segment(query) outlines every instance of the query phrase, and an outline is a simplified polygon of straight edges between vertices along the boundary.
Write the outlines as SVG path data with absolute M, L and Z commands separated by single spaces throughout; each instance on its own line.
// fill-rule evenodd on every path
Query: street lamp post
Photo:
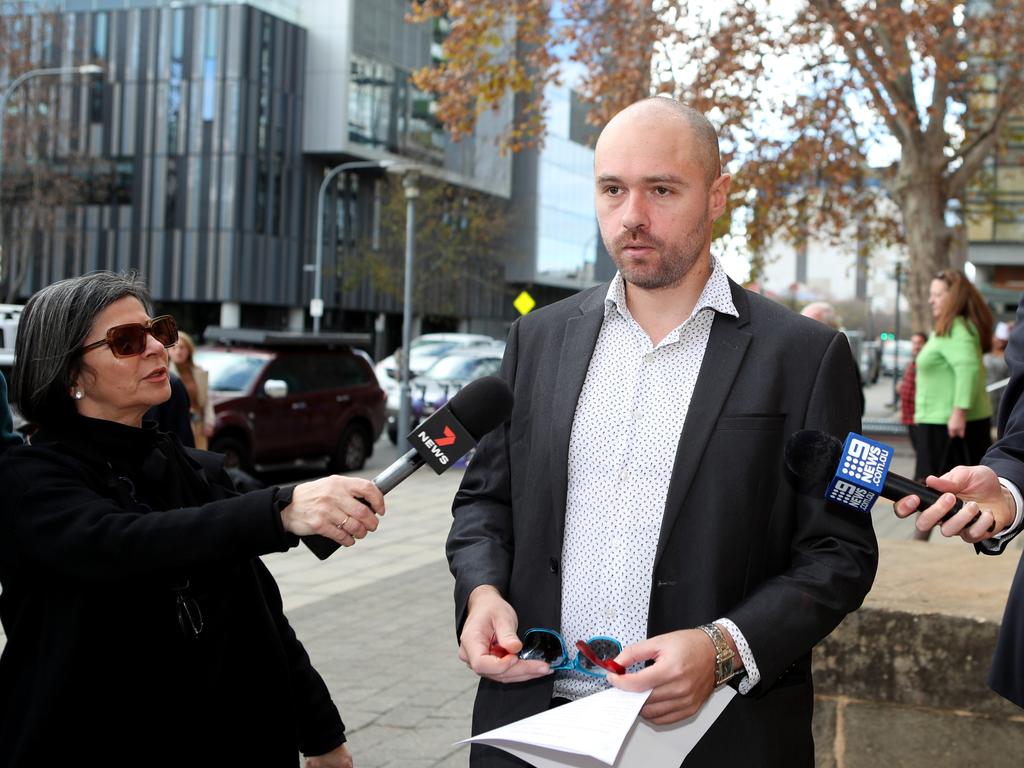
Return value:
M 319 333 L 321 329 L 321 319 L 323 312 L 323 213 L 325 194 L 329 184 L 338 174 L 351 170 L 371 168 L 385 168 L 391 164 L 387 161 L 351 161 L 333 167 L 325 176 L 320 186 L 317 201 L 317 213 L 313 296 L 310 303 L 310 311 L 313 321 L 313 333 Z
M 893 377 L 892 381 L 893 395 L 893 406 L 899 405 L 898 385 L 899 377 L 899 351 L 900 329 L 900 297 L 901 283 L 903 275 L 902 268 L 902 262 L 897 260 L 895 270 L 895 301 L 894 320 Z
M 398 448 L 400 453 L 406 449 L 402 442 L 410 431 L 410 374 L 409 367 L 411 338 L 413 294 L 412 295 L 415 226 L 415 201 L 419 194 L 419 173 L 410 169 L 403 174 L 402 181 L 406 199 L 406 232 L 404 278 L 404 296 L 402 338 L 402 350 L 400 370 L 400 402 L 398 420 Z
M 3 247 L 4 236 L 2 202 L 2 179 L 4 156 L 4 126 L 7 113 L 7 104 L 10 97 L 17 88 L 28 79 L 38 77 L 72 74 L 90 75 L 103 73 L 103 68 L 95 64 L 34 69 L 23 73 L 8 84 L 0 95 L 0 278 L 7 267 Z

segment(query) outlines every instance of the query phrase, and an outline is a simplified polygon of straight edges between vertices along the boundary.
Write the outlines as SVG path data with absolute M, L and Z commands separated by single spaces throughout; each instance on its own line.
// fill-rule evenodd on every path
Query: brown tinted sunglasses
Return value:
M 175 319 L 169 314 L 150 319 L 147 323 L 131 323 L 115 326 L 108 329 L 104 339 L 81 347 L 82 353 L 107 345 L 115 357 L 122 358 L 141 354 L 146 348 L 147 334 L 151 335 L 165 347 L 173 346 L 178 341 L 178 330 Z

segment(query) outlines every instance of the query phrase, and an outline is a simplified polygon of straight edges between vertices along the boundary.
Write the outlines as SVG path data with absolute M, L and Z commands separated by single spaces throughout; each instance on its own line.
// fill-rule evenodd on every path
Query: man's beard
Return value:
M 703 216 L 681 241 L 671 245 L 640 230 L 624 233 L 613 241 L 608 250 L 619 271 L 626 282 L 646 290 L 654 290 L 673 286 L 681 282 L 703 255 L 708 223 Z M 634 265 L 621 255 L 626 246 L 644 245 L 654 249 L 655 264 Z

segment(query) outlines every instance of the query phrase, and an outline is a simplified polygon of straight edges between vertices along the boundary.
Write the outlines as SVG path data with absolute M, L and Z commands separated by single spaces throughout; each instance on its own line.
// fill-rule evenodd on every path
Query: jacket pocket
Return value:
M 785 420 L 785 414 L 739 414 L 737 415 L 726 415 L 719 418 L 717 425 L 718 430 L 780 430 Z

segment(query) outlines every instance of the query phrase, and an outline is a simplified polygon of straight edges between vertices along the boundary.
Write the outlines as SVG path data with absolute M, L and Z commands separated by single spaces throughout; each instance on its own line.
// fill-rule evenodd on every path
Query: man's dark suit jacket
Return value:
M 1020 405 L 1024 384 L 1024 298 L 1022 298 L 1005 355 L 1010 372 L 1010 381 L 1002 397 L 998 422 L 1000 438 L 985 455 L 983 463 L 1024 491 L 1024 406 Z M 992 689 L 1019 706 L 1024 707 L 1024 558 L 1022 556 L 1011 589 L 1001 627 L 988 683 Z M 1003 540 L 995 552 L 978 547 L 978 551 L 990 554 L 1002 553 L 1012 536 Z
M 717 314 L 677 449 L 652 576 L 648 636 L 696 626 L 724 616 L 736 622 L 751 646 L 762 680 L 748 696 L 737 696 L 686 761 L 685 766 L 812 766 L 810 649 L 857 607 L 871 586 L 877 563 L 877 546 L 868 515 L 852 514 L 817 497 L 799 495 L 784 477 L 783 448 L 787 436 L 800 429 L 818 429 L 843 437 L 859 428 L 858 379 L 847 338 L 816 321 L 798 315 L 732 283 L 731 288 L 739 318 Z M 495 585 L 518 612 L 519 627 L 559 627 L 561 611 L 560 562 L 564 530 L 568 450 L 575 409 L 603 319 L 606 284 L 537 311 L 517 321 L 510 332 L 502 370 L 516 396 L 510 421 L 482 440 L 454 502 L 448 554 L 454 576 L 457 626 L 461 633 L 470 592 L 480 584 Z M 481 679 L 474 712 L 473 733 L 479 733 L 548 708 L 554 681 L 549 677 L 509 686 Z M 506 753 L 474 746 L 472 762 L 477 766 L 519 765 Z

